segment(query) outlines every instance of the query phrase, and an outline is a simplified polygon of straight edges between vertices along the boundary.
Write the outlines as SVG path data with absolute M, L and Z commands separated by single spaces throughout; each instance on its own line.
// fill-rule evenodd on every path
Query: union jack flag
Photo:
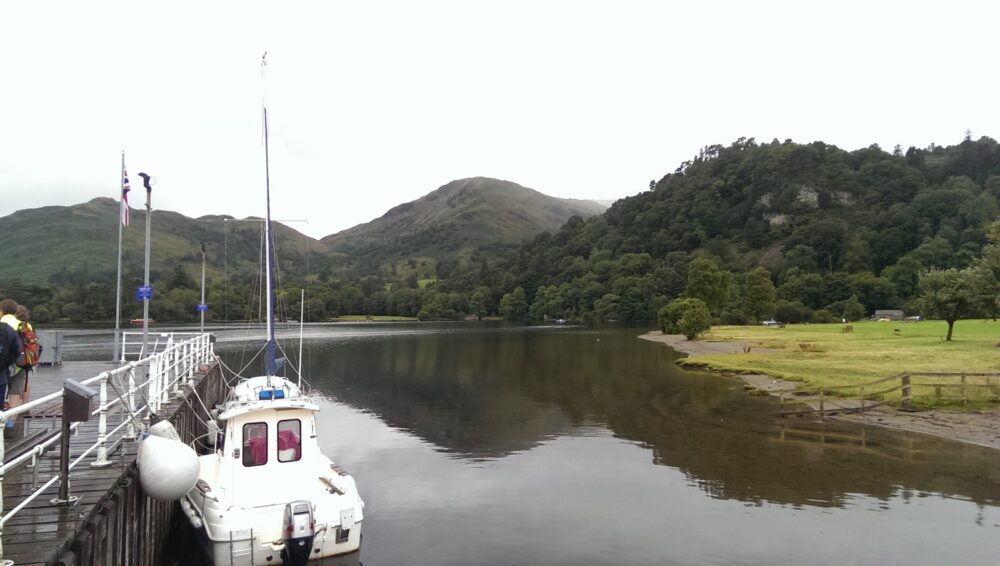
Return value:
M 129 223 L 129 213 L 128 194 L 130 190 L 130 185 L 127 174 L 127 173 L 123 167 L 121 204 L 121 219 L 123 227 L 128 227 Z

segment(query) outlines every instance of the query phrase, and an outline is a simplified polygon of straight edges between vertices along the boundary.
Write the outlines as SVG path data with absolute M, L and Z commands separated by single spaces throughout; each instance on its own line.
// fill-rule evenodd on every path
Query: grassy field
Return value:
M 860 322 L 849 324 L 826 324 L 790 325 L 783 328 L 758 326 L 718 326 L 699 339 L 705 341 L 746 341 L 754 344 L 748 352 L 695 356 L 681 362 L 687 365 L 707 365 L 715 370 L 743 373 L 762 373 L 789 380 L 802 382 L 807 389 L 858 384 L 907 372 L 962 372 L 979 373 L 1000 372 L 1000 323 L 986 320 L 963 320 L 956 323 L 952 342 L 945 342 L 947 326 L 943 321 L 901 322 Z M 926 397 L 934 392 L 924 388 L 913 395 Z M 852 332 L 844 332 L 846 326 L 851 326 Z

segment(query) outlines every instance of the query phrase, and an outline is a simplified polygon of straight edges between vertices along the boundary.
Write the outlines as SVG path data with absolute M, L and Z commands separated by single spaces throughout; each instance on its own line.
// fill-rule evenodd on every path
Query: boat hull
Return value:
M 245 566 L 267 564 L 282 564 L 281 547 L 270 543 L 263 543 L 258 536 L 230 540 L 213 540 L 203 524 L 198 530 L 200 545 L 212 566 Z M 356 523 L 345 542 L 337 543 L 335 533 L 330 536 L 325 533 L 318 534 L 314 540 L 310 561 L 340 557 L 335 563 L 339 566 L 347 566 L 351 564 L 360 564 L 361 523 Z M 245 536 L 245 532 L 234 533 L 235 536 Z

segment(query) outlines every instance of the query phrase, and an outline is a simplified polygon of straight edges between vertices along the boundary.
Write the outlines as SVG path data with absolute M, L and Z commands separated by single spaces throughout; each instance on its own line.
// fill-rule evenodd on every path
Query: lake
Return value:
M 323 451 L 355 476 L 366 503 L 361 561 L 367 566 L 389 565 L 550 564 L 996 564 L 1000 558 L 1000 452 L 919 435 L 835 422 L 772 418 L 770 400 L 746 396 L 738 380 L 678 369 L 672 349 L 636 338 L 645 328 L 508 325 L 497 323 L 362 323 L 307 326 L 304 344 L 305 372 L 322 406 L 319 418 Z M 256 331 L 212 328 L 220 338 L 217 348 L 231 366 L 250 359 L 257 347 Z M 110 353 L 109 333 L 92 331 L 66 336 L 65 360 Z M 283 345 L 290 355 L 298 354 L 297 329 L 289 329 Z

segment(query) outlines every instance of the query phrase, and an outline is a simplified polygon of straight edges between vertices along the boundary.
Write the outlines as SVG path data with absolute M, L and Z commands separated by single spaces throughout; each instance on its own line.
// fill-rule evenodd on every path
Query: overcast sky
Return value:
M 709 144 L 728 144 L 742 136 L 803 142 L 821 140 L 851 150 L 877 143 L 884 148 L 955 144 L 971 129 L 973 137 L 1000 137 L 997 30 L 1000 14 L 989 2 L 638 2 L 625 1 L 367 2 L 290 3 L 141 2 L 4 2 L 0 12 L 0 217 L 22 208 L 83 202 L 98 196 L 118 197 L 122 149 L 134 188 L 140 187 L 139 170 L 156 176 L 152 207 L 197 216 L 206 214 L 263 215 L 262 101 L 265 90 L 270 121 L 273 218 L 309 220 L 293 227 L 319 238 L 373 219 L 458 177 L 489 176 L 516 182 L 553 196 L 605 200 L 636 194 Z M 261 81 L 260 56 L 269 51 L 266 83 Z M 140 206 L 141 190 L 132 192 L 132 205 Z

